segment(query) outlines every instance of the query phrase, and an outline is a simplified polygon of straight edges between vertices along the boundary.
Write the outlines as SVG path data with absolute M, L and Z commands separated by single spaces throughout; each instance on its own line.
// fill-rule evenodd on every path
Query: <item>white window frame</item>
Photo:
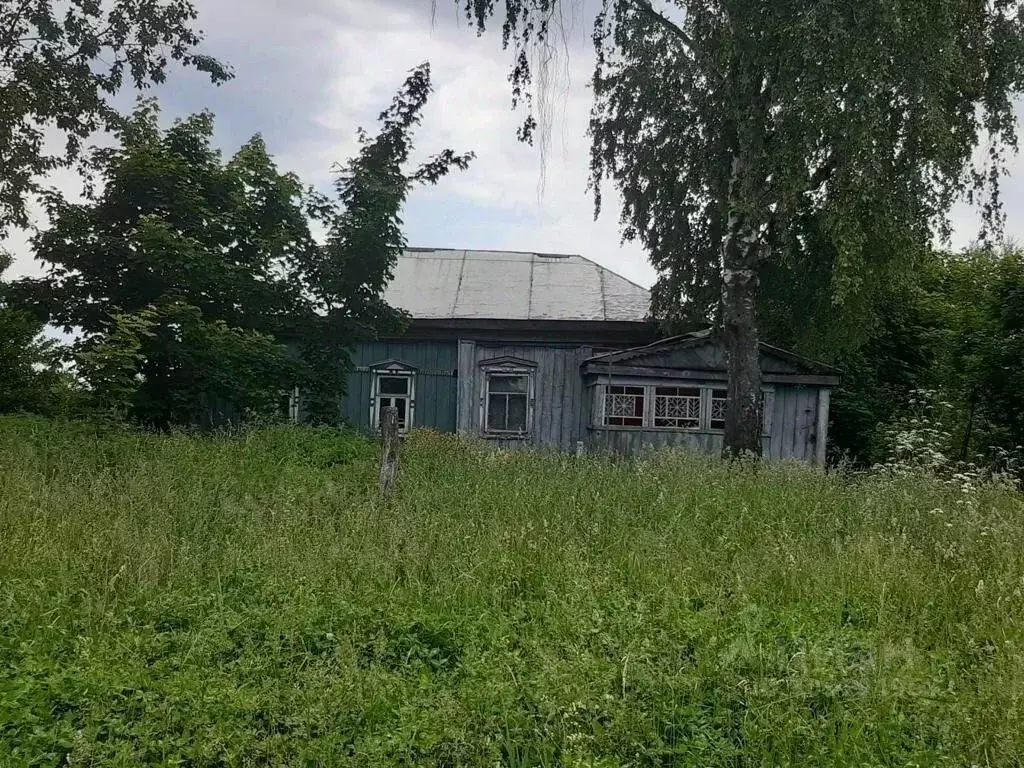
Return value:
M 594 424 L 600 429 L 619 430 L 633 430 L 722 434 L 724 429 L 711 426 L 713 391 L 726 389 L 725 382 L 715 382 L 672 379 L 654 382 L 646 380 L 613 377 L 599 382 L 595 388 Z M 663 387 L 674 387 L 699 390 L 701 402 L 698 427 L 677 427 L 655 426 L 657 389 Z M 635 387 L 644 389 L 643 426 L 625 426 L 607 423 L 608 416 L 606 411 L 608 387 Z M 762 387 L 763 408 L 761 437 L 770 437 L 772 426 L 772 413 L 774 405 L 774 386 Z
M 498 439 L 528 439 L 532 436 L 534 428 L 535 384 L 536 364 L 529 361 L 500 358 L 496 360 L 485 361 L 480 364 L 482 374 L 480 389 L 480 432 L 484 437 Z M 490 383 L 493 378 L 510 376 L 526 377 L 527 381 L 526 404 L 526 431 L 494 430 L 489 428 Z
M 406 400 L 406 412 L 405 425 L 399 428 L 399 434 L 405 434 L 415 426 L 416 380 L 416 370 L 410 366 L 397 362 L 391 362 L 371 367 L 370 425 L 375 432 L 380 430 L 379 410 L 378 405 L 380 398 L 394 399 L 398 398 Z M 403 378 L 408 381 L 407 394 L 403 395 L 396 395 L 380 392 L 380 386 L 381 380 L 387 378 Z

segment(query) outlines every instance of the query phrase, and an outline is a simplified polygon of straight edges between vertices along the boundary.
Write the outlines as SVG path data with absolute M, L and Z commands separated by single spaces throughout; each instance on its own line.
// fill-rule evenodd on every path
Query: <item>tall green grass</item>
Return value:
M 797 466 L 732 466 L 686 455 L 656 455 L 641 460 L 496 453 L 440 435 L 417 434 L 404 446 L 398 492 L 389 503 L 375 496 L 376 448 L 362 438 L 325 430 L 268 430 L 237 438 L 145 435 L 24 419 L 0 419 L 0 765 L 833 766 L 1010 766 L 1024 763 L 1024 505 L 1020 496 L 991 489 L 968 494 L 922 479 L 838 478 Z

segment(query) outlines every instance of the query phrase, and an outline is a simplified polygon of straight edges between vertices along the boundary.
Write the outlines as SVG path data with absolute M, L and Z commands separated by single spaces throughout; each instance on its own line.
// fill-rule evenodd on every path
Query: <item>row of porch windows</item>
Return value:
M 686 386 L 646 384 L 642 385 L 604 385 L 599 420 L 603 426 L 636 427 L 640 428 L 724 431 L 725 425 L 727 394 L 726 389 L 717 387 Z M 766 392 L 761 391 L 760 408 L 763 418 Z

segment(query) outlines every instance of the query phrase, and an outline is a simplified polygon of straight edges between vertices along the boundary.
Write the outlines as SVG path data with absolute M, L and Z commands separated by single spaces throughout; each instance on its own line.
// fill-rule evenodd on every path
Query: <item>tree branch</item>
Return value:
M 677 24 L 655 9 L 648 0 L 628 0 L 638 11 L 670 34 L 690 49 L 697 59 L 701 59 L 708 73 L 720 82 L 724 79 L 716 70 L 712 68 L 703 51 L 696 43 L 692 37 Z
M 807 190 L 808 192 L 812 192 L 818 189 L 824 184 L 829 181 L 838 168 L 839 162 L 836 153 L 832 152 L 818 168 L 811 173 Z
M 0 37 L 0 52 L 2 52 L 4 61 L 8 61 L 11 47 L 13 49 L 13 42 L 19 33 L 18 28 L 19 23 L 27 10 L 31 0 L 22 0 L 18 8 L 12 11 L 10 17 L 10 23 L 8 27 Z
M 661 13 L 654 9 L 648 0 L 631 0 L 632 4 L 642 13 L 650 19 L 654 21 L 672 34 L 693 50 L 697 51 L 698 47 L 690 36 L 680 27 Z

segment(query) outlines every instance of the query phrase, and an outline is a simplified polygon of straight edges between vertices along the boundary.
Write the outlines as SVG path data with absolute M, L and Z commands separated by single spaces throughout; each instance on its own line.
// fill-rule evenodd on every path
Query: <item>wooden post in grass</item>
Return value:
M 397 407 L 389 406 L 382 409 L 381 414 L 381 427 L 382 449 L 379 479 L 379 489 L 382 496 L 389 497 L 393 492 L 395 485 L 398 466 L 398 453 L 399 437 L 397 417 L 398 416 Z

